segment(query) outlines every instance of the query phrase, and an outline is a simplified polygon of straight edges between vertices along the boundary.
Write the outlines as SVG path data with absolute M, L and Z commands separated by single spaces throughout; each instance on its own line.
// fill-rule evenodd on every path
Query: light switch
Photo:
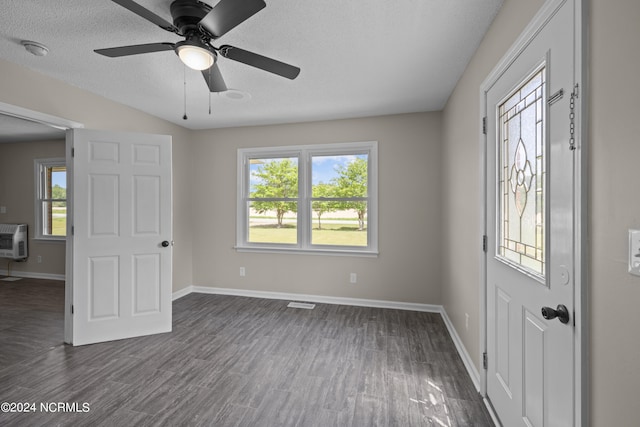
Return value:
M 629 256 L 628 269 L 629 273 L 635 275 L 640 276 L 640 230 L 635 230 L 629 229 Z

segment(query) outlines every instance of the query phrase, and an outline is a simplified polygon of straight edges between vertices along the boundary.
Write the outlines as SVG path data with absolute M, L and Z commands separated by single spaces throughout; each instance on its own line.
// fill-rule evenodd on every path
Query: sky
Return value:
M 67 185 L 66 180 L 66 172 L 52 172 L 52 176 L 51 183 L 53 188 L 57 185 L 65 189 Z
M 334 155 L 330 156 L 312 156 L 312 185 L 316 185 L 320 183 L 330 183 L 332 179 L 338 176 L 336 169 L 341 166 L 345 167 L 357 158 L 366 158 L 366 155 Z M 260 181 L 251 176 L 251 186 L 256 184 Z M 259 164 L 251 164 L 251 171 L 257 170 Z M 280 159 L 272 159 L 275 160 L 282 160 Z M 294 161 L 298 159 L 293 158 Z

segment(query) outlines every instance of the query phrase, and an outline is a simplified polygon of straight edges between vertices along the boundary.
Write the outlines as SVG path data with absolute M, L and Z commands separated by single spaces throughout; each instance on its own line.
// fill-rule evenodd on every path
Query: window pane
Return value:
M 377 142 L 371 142 L 238 149 L 238 213 L 240 220 L 236 231 L 238 250 L 294 250 L 324 252 L 346 252 L 377 253 L 376 197 L 377 193 Z
M 43 185 L 44 191 L 44 197 L 46 200 L 42 201 L 42 236 L 66 236 L 66 220 L 67 216 L 66 191 L 67 184 L 66 179 L 66 167 L 58 165 L 56 166 L 44 166 L 44 181 Z
M 50 167 L 51 174 L 51 178 L 50 182 L 51 186 L 51 194 L 49 198 L 54 199 L 59 199 L 66 200 L 66 167 Z
M 247 240 L 252 243 L 264 243 L 297 244 L 297 202 L 250 202 L 248 207 L 249 209 L 249 226 Z
M 298 157 L 290 157 L 288 158 L 260 158 L 250 159 L 250 165 L 249 198 L 298 198 Z
M 312 234 L 311 239 L 313 245 L 356 246 L 367 246 L 367 202 L 330 202 L 312 201 Z
M 367 187 L 368 181 L 368 158 L 367 154 L 350 155 L 312 156 L 312 173 L 313 197 L 367 197 L 368 191 Z
M 527 269 L 544 278 L 545 258 L 545 215 L 544 206 L 546 202 L 545 185 L 546 174 L 545 165 L 544 121 L 545 103 L 544 97 L 545 69 L 543 68 L 517 90 L 499 108 L 499 136 L 500 168 L 499 172 L 500 216 L 500 235 L 498 255 Z
M 66 236 L 67 211 L 67 203 L 58 201 L 56 202 L 43 202 L 43 235 L 58 236 Z

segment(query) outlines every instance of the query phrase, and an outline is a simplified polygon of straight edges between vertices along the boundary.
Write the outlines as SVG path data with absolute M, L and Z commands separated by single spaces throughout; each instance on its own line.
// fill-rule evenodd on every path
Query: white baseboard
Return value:
M 22 271 L 13 271 L 12 269 L 11 274 L 12 277 L 30 278 L 35 279 L 45 279 L 50 280 L 65 281 L 66 279 L 65 274 L 59 274 L 41 273 Z M 4 274 L 1 275 L 4 276 Z
M 188 286 L 180 290 L 173 292 L 172 297 L 172 301 L 174 301 L 187 295 L 195 291 L 193 290 L 194 286 Z
M 246 290 L 238 289 L 197 286 L 190 286 L 174 293 L 172 298 L 175 300 L 192 292 L 197 293 L 228 295 L 268 299 L 289 300 L 305 302 L 344 305 L 394 309 L 415 311 L 441 313 L 442 306 L 436 305 L 390 301 L 340 297 L 325 296 L 291 293 L 287 293 L 267 291 Z
M 480 375 L 473 362 L 473 360 L 469 355 L 451 321 L 443 307 L 441 311 L 441 315 L 459 354 L 476 388 L 480 392 L 481 388 L 480 381 Z

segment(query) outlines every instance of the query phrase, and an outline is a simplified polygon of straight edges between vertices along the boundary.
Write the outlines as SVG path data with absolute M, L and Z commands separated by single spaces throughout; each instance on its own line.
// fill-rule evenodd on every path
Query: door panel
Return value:
M 119 258 L 116 256 L 89 257 L 88 260 L 90 265 L 88 282 L 90 307 L 89 321 L 94 321 L 110 319 L 115 319 L 119 317 L 119 279 L 118 275 L 119 267 Z
M 486 168 L 488 253 L 486 257 L 487 303 L 487 396 L 504 426 L 572 426 L 574 413 L 573 322 L 564 325 L 556 319 L 548 320 L 541 315 L 541 308 L 565 304 L 573 317 L 574 280 L 573 276 L 574 154 L 569 145 L 569 101 L 574 84 L 573 0 L 559 3 L 554 15 L 486 92 L 487 120 L 487 160 Z M 550 106 L 547 100 L 562 90 L 565 95 L 556 97 Z
M 72 141 L 75 154 L 73 158 L 73 177 L 75 202 L 73 210 L 74 225 L 73 248 L 73 344 L 78 345 L 171 331 L 172 248 L 163 246 L 162 241 L 171 241 L 171 140 L 170 136 L 105 132 L 81 129 L 73 131 Z
M 497 288 L 496 309 L 496 316 L 497 322 L 495 323 L 496 329 L 495 339 L 496 341 L 496 350 L 495 354 L 496 362 L 496 375 L 505 391 L 509 396 L 511 395 L 510 384 L 509 350 L 510 310 L 510 297 L 503 291 Z
M 544 349 L 546 325 L 533 313 L 525 309 L 524 317 L 523 346 L 523 418 L 528 421 L 531 426 L 540 426 L 544 425 L 544 402 L 541 400 L 544 395 L 544 378 L 545 368 Z

